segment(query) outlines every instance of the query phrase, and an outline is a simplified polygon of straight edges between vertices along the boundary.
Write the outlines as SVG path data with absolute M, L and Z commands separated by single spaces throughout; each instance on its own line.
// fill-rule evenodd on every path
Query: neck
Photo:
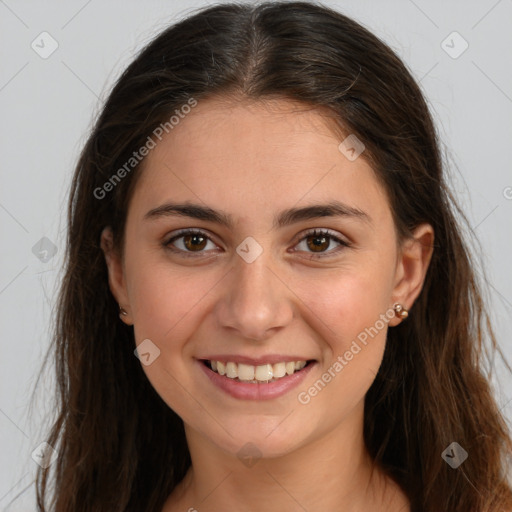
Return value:
M 403 504 L 403 495 L 397 486 L 378 468 L 372 466 L 372 462 L 366 450 L 362 434 L 363 406 L 359 414 L 318 439 L 313 440 L 289 453 L 276 458 L 263 458 L 244 465 L 239 458 L 220 449 L 198 432 L 186 427 L 187 440 L 191 456 L 192 466 L 183 480 L 169 497 L 163 512 L 186 511 L 212 512 L 220 510 L 269 511 L 276 512 L 304 510 L 311 512 L 329 510 L 342 510 L 346 512 L 365 510 L 391 510 L 390 496 L 396 506 L 397 496 L 402 495 L 399 502 Z

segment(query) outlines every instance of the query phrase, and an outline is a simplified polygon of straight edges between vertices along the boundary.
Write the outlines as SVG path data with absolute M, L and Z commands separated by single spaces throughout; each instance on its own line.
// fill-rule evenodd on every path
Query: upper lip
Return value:
M 282 362 L 309 361 L 313 358 L 306 358 L 302 356 L 296 356 L 272 354 L 255 358 L 239 355 L 235 355 L 231 354 L 227 355 L 223 354 L 218 354 L 214 355 L 197 358 L 203 360 L 240 363 L 249 365 L 258 366 L 266 364 L 274 364 Z

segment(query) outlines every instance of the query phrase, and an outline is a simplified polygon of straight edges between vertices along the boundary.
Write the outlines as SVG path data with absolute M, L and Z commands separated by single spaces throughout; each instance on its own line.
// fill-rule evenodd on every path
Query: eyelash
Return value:
M 341 239 L 327 230 L 321 230 L 313 229 L 303 234 L 296 245 L 297 245 L 309 237 L 319 237 L 323 236 L 328 238 L 332 241 L 338 242 L 341 245 L 337 248 L 323 253 L 311 253 L 311 259 L 318 259 L 333 256 L 331 255 L 336 254 L 345 248 L 349 247 L 352 245 L 345 240 Z M 200 251 L 196 253 L 190 251 L 186 251 L 172 247 L 173 242 L 188 235 L 198 235 L 203 237 L 210 241 L 214 242 L 206 233 L 198 230 L 184 230 L 179 232 L 163 244 L 165 248 L 175 253 L 178 253 L 185 257 L 200 257 L 204 251 Z

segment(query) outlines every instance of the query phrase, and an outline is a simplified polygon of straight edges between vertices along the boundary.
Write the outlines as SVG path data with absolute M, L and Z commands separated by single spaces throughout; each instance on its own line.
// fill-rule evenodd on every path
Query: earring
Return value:
M 119 304 L 120 317 L 125 316 L 129 315 L 128 314 L 126 310 L 120 305 Z
M 396 316 L 402 319 L 406 319 L 408 316 L 408 310 L 404 308 L 401 304 L 397 303 L 395 303 L 393 307 Z

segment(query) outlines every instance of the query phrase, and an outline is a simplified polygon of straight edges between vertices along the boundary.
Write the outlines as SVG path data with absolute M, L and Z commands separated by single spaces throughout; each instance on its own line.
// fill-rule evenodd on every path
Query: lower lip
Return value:
M 267 383 L 245 383 L 220 375 L 209 368 L 201 361 L 197 360 L 200 367 L 213 384 L 234 398 L 248 400 L 267 400 L 280 397 L 299 385 L 316 364 L 316 362 L 312 362 L 299 371 L 281 378 L 273 382 Z

